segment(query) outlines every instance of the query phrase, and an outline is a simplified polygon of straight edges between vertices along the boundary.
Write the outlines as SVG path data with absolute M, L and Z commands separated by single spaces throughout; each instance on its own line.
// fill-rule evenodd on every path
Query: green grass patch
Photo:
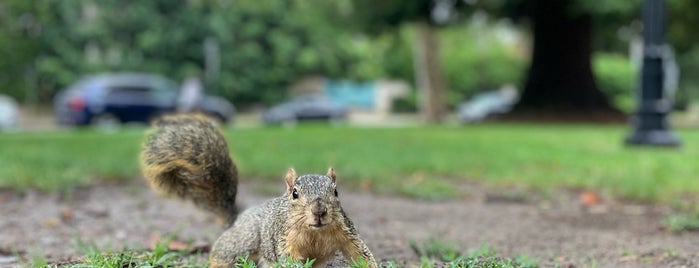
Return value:
M 113 133 L 98 132 L 87 130 L 76 130 L 72 131 L 24 133 L 8 133 L 0 134 L 0 183 L 0 187 L 7 187 L 23 189 L 30 187 L 46 190 L 67 189 L 80 185 L 85 185 L 97 180 L 130 178 L 138 175 L 138 157 L 140 142 L 143 136 L 143 130 L 132 130 Z
M 149 251 L 125 250 L 121 251 L 101 250 L 94 245 L 81 245 L 81 249 L 85 255 L 83 260 L 57 264 L 49 263 L 44 259 L 36 258 L 23 266 L 42 267 L 50 267 L 55 266 L 76 268 L 89 267 L 121 268 L 130 267 L 208 267 L 208 262 L 205 257 L 197 253 L 193 254 L 185 251 L 172 251 L 167 249 L 168 240 L 159 242 L 153 250 Z M 428 240 L 419 246 L 427 247 L 421 253 L 420 263 L 409 264 L 408 267 L 422 267 L 426 268 L 437 267 L 472 268 L 531 268 L 538 267 L 536 262 L 530 258 L 522 257 L 511 259 L 499 257 L 492 248 L 485 246 L 462 255 L 449 245 L 433 240 Z M 288 258 L 275 263 L 270 267 L 305 268 L 311 268 L 315 260 L 300 261 Z M 238 256 L 232 267 L 251 268 L 260 267 L 247 256 Z M 347 262 L 347 267 L 356 268 L 368 268 L 370 264 L 363 260 Z M 405 266 L 399 265 L 394 261 L 379 263 L 379 267 L 391 268 Z
M 668 230 L 673 232 L 692 231 L 699 231 L 699 214 L 693 214 L 679 213 L 667 216 L 664 223 Z
M 624 126 L 598 126 L 494 124 L 458 128 L 440 127 L 423 127 L 388 129 L 354 128 L 339 128 L 259 129 L 228 132 L 229 141 L 245 178 L 281 178 L 286 167 L 293 166 L 301 172 L 323 172 L 328 165 L 334 165 L 340 177 L 340 183 L 370 185 L 380 192 L 395 192 L 431 198 L 435 196 L 453 197 L 455 193 L 454 183 L 468 178 L 499 184 L 521 184 L 535 188 L 568 187 L 601 189 L 613 195 L 646 200 L 671 200 L 681 193 L 695 194 L 699 192 L 698 165 L 693 164 L 699 155 L 699 132 L 692 130 L 679 131 L 685 145 L 680 150 L 626 147 L 622 141 L 629 129 Z
M 441 127 L 373 128 L 302 126 L 292 129 L 276 128 L 226 129 L 225 133 L 243 179 L 280 181 L 287 167 L 294 167 L 301 173 L 323 173 L 328 166 L 335 166 L 342 186 L 367 186 L 378 192 L 398 193 L 430 199 L 448 198 L 460 195 L 454 185 L 461 180 L 477 180 L 497 184 L 519 184 L 536 188 L 568 187 L 601 189 L 612 195 L 654 201 L 670 201 L 681 193 L 695 196 L 699 191 L 699 167 L 694 160 L 699 158 L 699 131 L 690 129 L 678 131 L 685 145 L 679 149 L 633 148 L 624 146 L 622 140 L 628 132 L 627 126 L 495 124 L 487 124 L 463 127 Z M 48 190 L 68 188 L 106 178 L 132 178 L 138 174 L 138 153 L 144 129 L 130 129 L 115 133 L 101 133 L 87 130 L 40 133 L 0 133 L 0 187 L 24 188 L 31 187 Z
M 141 250 L 133 250 L 127 249 L 120 251 L 114 251 L 110 249 L 101 249 L 97 246 L 93 244 L 78 241 L 78 247 L 84 254 L 84 258 L 79 261 L 74 261 L 70 263 L 61 263 L 44 266 L 36 266 L 37 262 L 32 260 L 32 267 L 50 267 L 55 266 L 75 268 L 92 267 L 117 268 L 144 267 L 208 267 L 208 262 L 204 256 L 200 253 L 194 253 L 186 251 L 175 251 L 167 249 L 171 238 L 167 238 L 159 241 L 153 249 L 149 251 Z
M 480 248 L 474 249 L 462 254 L 460 250 L 456 245 L 433 238 L 428 238 L 421 242 L 411 241 L 410 246 L 421 258 L 421 262 L 419 266 L 428 268 L 433 267 L 475 268 L 533 268 L 538 267 L 537 261 L 527 256 L 518 256 L 515 258 L 504 258 L 499 256 L 494 249 L 489 246 L 485 245 Z

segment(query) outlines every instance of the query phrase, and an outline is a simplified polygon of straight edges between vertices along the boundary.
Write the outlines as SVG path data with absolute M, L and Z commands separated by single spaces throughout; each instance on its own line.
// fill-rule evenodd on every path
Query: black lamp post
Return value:
M 664 87 L 665 75 L 663 65 L 669 63 L 665 61 L 671 51 L 669 45 L 665 44 L 664 36 L 666 21 L 665 0 L 644 0 L 642 13 L 643 25 L 643 37 L 644 41 L 640 91 L 639 93 L 637 110 L 632 120 L 633 131 L 626 139 L 626 143 L 632 145 L 679 146 L 681 141 L 671 132 L 666 116 L 671 111 L 673 102 Z

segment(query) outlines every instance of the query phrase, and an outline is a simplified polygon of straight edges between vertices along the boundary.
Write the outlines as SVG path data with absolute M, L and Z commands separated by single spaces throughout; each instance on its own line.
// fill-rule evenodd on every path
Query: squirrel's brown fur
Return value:
M 215 213 L 232 225 L 218 239 L 213 246 L 210 256 L 210 267 L 233 267 L 237 256 L 248 255 L 262 267 L 271 266 L 275 263 L 288 257 L 301 261 L 315 259 L 313 267 L 321 267 L 339 251 L 349 260 L 363 259 L 372 267 L 376 267 L 376 262 L 371 252 L 358 235 L 352 223 L 343 210 L 337 196 L 335 171 L 331 167 L 325 175 L 312 174 L 299 176 L 290 168 L 285 177 L 286 191 L 279 197 L 272 199 L 238 214 L 235 204 L 238 176 L 236 167 L 230 157 L 226 141 L 212 120 L 200 115 L 170 115 L 157 120 L 144 144 L 141 156 L 143 174 L 153 188 L 162 193 L 193 201 L 197 206 Z

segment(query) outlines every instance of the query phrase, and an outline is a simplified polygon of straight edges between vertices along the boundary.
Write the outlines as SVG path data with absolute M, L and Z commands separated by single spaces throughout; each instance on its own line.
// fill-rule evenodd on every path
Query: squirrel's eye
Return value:
M 297 199 L 298 197 L 298 193 L 296 189 L 293 189 L 292 193 L 292 197 L 293 199 Z
M 338 192 L 336 188 L 334 191 L 334 195 L 337 197 L 338 196 Z

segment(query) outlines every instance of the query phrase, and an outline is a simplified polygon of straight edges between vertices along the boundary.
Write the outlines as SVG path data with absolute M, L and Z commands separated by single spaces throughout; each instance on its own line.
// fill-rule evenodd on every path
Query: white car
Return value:
M 457 109 L 457 115 L 460 121 L 464 123 L 472 123 L 481 121 L 492 115 L 508 113 L 518 100 L 518 93 L 514 88 L 508 87 L 503 87 L 501 90 L 489 91 L 478 94 L 473 98 L 459 105 Z
M 8 96 L 4 95 L 0 95 L 0 130 L 4 131 L 9 130 L 13 130 L 18 127 L 19 107 L 16 101 L 12 98 Z

